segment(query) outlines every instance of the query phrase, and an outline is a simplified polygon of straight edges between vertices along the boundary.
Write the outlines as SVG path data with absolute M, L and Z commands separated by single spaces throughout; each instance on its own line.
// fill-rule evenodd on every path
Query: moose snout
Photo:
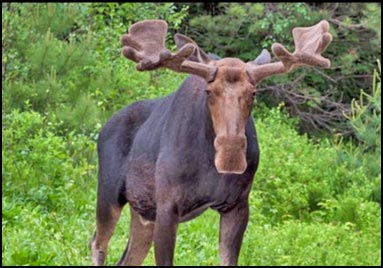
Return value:
M 238 135 L 236 136 L 217 136 L 214 142 L 215 152 L 216 150 L 215 159 L 215 164 L 216 168 L 219 173 L 224 173 L 243 174 L 247 167 L 246 155 L 246 151 L 247 143 L 246 136 L 242 135 Z

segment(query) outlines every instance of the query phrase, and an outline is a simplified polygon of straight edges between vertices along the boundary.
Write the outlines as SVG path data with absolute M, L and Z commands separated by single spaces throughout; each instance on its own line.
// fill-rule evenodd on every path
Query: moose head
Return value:
M 265 48 L 255 60 L 246 63 L 236 58 L 226 58 L 218 60 L 213 60 L 190 38 L 181 34 L 175 34 L 175 41 L 177 48 L 177 53 L 172 53 L 164 47 L 167 30 L 167 22 L 160 20 L 145 20 L 131 26 L 128 33 L 122 36 L 121 41 L 123 48 L 122 55 L 137 63 L 138 71 L 151 70 L 163 67 L 178 72 L 184 72 L 202 77 L 208 85 L 200 90 L 205 90 L 207 95 L 206 101 L 210 113 L 215 136 L 214 144 L 215 152 L 215 167 L 219 173 L 228 173 L 241 174 L 247 169 L 246 154 L 247 141 L 245 134 L 245 126 L 251 111 L 256 90 L 256 85 L 263 79 L 272 75 L 290 72 L 300 65 L 305 65 L 321 67 L 330 67 L 330 61 L 320 55 L 333 39 L 329 31 L 329 23 L 324 20 L 311 27 L 300 27 L 292 29 L 295 46 L 295 51 L 291 53 L 278 43 L 274 43 L 271 48 L 275 56 L 279 61 L 271 63 L 271 56 Z

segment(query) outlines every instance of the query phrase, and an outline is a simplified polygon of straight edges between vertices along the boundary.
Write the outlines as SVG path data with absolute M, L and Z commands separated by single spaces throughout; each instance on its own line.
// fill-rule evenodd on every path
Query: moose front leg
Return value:
M 178 217 L 176 213 L 173 205 L 167 204 L 160 204 L 157 208 L 155 224 L 154 229 L 154 235 L 155 257 L 157 266 L 172 266 L 173 262 L 174 252 L 176 240 L 176 236 L 178 224 Z
M 246 229 L 249 217 L 249 211 L 248 202 L 247 198 L 238 204 L 234 208 L 227 212 L 221 212 L 220 225 L 219 249 L 220 259 L 220 266 L 236 266 L 237 264 L 240 250 L 244 233 Z

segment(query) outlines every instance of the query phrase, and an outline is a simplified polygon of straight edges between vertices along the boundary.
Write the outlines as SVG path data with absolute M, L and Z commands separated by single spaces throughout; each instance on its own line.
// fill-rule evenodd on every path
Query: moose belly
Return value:
M 153 201 L 154 200 L 145 200 L 141 199 L 139 202 L 129 201 L 130 204 L 135 211 L 137 211 L 144 220 L 153 222 L 154 220 L 155 222 L 156 214 L 156 207 Z M 180 214 L 179 217 L 179 222 L 185 222 L 193 219 L 201 214 L 209 208 L 214 203 L 206 203 L 192 210 L 188 210 L 188 212 Z
M 193 219 L 198 216 L 210 207 L 213 203 L 211 202 L 212 203 L 207 203 L 200 206 L 180 216 L 180 222 L 185 222 Z

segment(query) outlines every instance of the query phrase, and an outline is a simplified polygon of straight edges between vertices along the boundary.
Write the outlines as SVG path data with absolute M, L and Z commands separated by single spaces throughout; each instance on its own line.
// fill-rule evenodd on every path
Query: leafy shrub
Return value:
M 49 189 L 55 189 L 63 186 L 68 187 L 75 187 L 74 182 L 79 179 L 86 182 L 89 178 L 89 174 L 95 170 L 95 141 L 86 136 L 79 134 L 70 133 L 66 139 L 60 136 L 56 136 L 52 131 L 58 124 L 50 122 L 36 112 L 25 112 L 21 113 L 15 110 L 12 113 L 4 117 L 2 144 L 3 148 L 2 153 L 4 160 L 2 167 L 3 176 L 2 185 L 5 193 L 14 193 L 15 187 L 11 185 L 19 186 L 17 193 L 21 196 L 35 198 L 33 190 L 43 186 Z M 40 196 L 49 199 L 49 194 Z
M 72 255 L 77 253 L 80 248 L 85 256 L 87 249 L 85 244 L 77 249 L 69 246 L 76 240 L 79 245 L 83 243 L 78 235 L 81 232 L 88 233 L 89 219 L 93 218 L 96 183 L 96 166 L 95 155 L 96 151 L 95 140 L 81 134 L 70 133 L 66 139 L 51 132 L 56 127 L 56 123 L 50 122 L 36 112 L 20 112 L 15 110 L 3 118 L 2 155 L 3 159 L 2 168 L 2 198 L 3 256 L 3 264 L 54 265 L 58 263 L 64 263 L 71 264 Z M 69 228 L 72 224 L 77 228 Z M 71 224 L 67 225 L 70 218 Z M 6 257 L 3 252 L 7 252 Z
M 359 219 L 355 213 L 360 207 L 370 202 L 370 195 L 374 185 L 373 180 L 370 179 L 368 166 L 356 168 L 350 168 L 348 162 L 344 161 L 340 162 L 338 157 L 340 148 L 333 145 L 331 141 L 323 139 L 320 143 L 315 143 L 306 136 L 299 136 L 293 127 L 297 120 L 290 120 L 280 109 L 272 109 L 265 115 L 256 118 L 256 124 L 260 146 L 261 156 L 259 169 L 256 175 L 251 197 L 254 203 L 259 204 L 261 213 L 267 218 L 272 220 L 273 224 L 289 219 L 334 221 L 339 222 L 352 222 L 359 225 Z M 333 203 L 336 207 L 336 216 L 326 206 Z

